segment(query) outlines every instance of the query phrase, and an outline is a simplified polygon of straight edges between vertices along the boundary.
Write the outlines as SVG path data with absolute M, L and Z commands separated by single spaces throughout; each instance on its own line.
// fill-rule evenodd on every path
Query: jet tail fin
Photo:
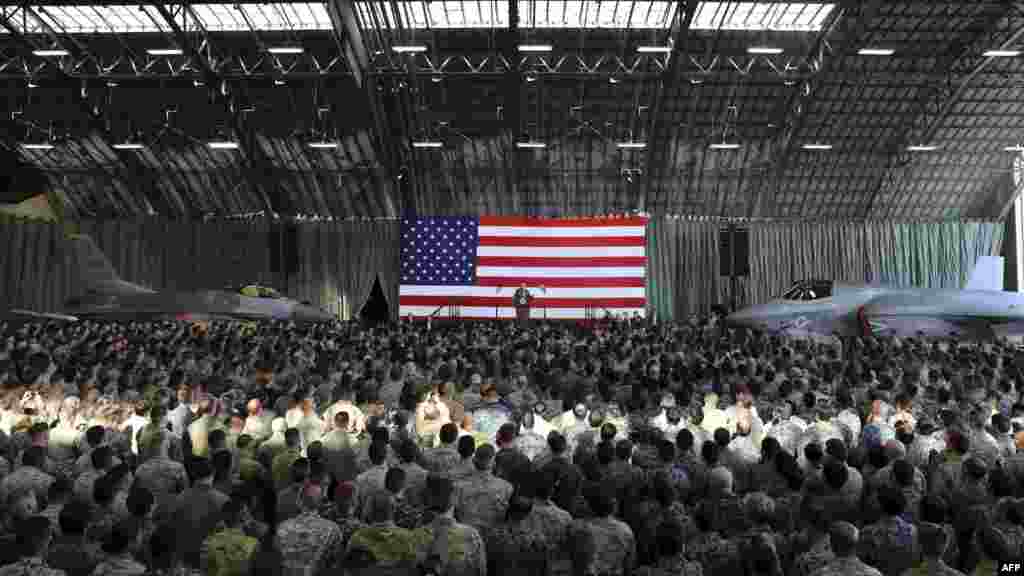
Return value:
M 965 290 L 1003 291 L 1004 287 L 1004 258 L 992 256 L 982 256 L 978 260 L 968 280 Z
M 68 237 L 72 245 L 75 263 L 78 270 L 79 279 L 87 289 L 122 282 L 109 260 L 90 237 L 76 234 Z

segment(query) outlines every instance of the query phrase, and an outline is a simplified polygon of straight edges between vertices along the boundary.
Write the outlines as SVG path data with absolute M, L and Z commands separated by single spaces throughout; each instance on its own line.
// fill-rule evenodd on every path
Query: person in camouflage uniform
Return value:
M 458 427 L 453 423 L 449 422 L 442 426 L 439 433 L 440 446 L 426 450 L 423 455 L 423 467 L 429 472 L 442 474 L 451 472 L 459 463 L 461 459 L 456 446 L 458 439 Z
M 632 573 L 637 556 L 636 541 L 633 532 L 628 525 L 613 516 L 616 506 L 613 490 L 611 486 L 594 485 L 589 487 L 585 495 L 593 517 L 585 520 L 577 520 L 572 527 L 572 552 L 574 569 L 577 574 L 588 574 L 596 576 L 626 576 Z
M 48 474 L 42 470 L 45 462 L 45 453 L 43 448 L 34 446 L 24 451 L 21 462 L 21 466 L 0 480 L 0 502 L 6 502 L 10 495 L 26 489 L 33 491 L 40 502 L 45 502 L 49 490 L 55 479 L 52 475 Z
M 810 576 L 882 576 L 881 572 L 857 558 L 857 553 L 859 542 L 859 532 L 855 526 L 846 522 L 836 522 L 830 528 L 829 535 L 830 545 L 835 556 L 834 560 L 813 572 Z
M 859 555 L 865 562 L 877 568 L 886 576 L 897 576 L 918 563 L 920 555 L 917 531 L 917 527 L 900 517 L 906 511 L 906 499 L 902 491 L 888 486 L 879 491 L 878 495 L 884 517 L 879 522 L 866 527 L 860 532 Z
M 485 444 L 476 449 L 474 460 L 476 471 L 473 475 L 457 484 L 455 512 L 460 522 L 478 527 L 490 527 L 499 524 L 504 518 L 513 490 L 512 484 L 493 475 L 491 471 L 494 465 L 495 449 L 489 444 Z
M 517 495 L 510 500 L 506 521 L 483 531 L 489 561 L 488 576 L 517 576 L 521 574 L 545 575 L 549 572 L 548 562 L 550 558 L 543 534 L 534 530 L 527 519 L 532 513 L 533 500 Z
M 0 576 L 65 576 L 65 572 L 48 567 L 44 559 L 52 538 L 53 529 L 48 520 L 42 517 L 36 516 L 23 521 L 19 526 L 17 537 L 17 544 L 22 552 L 22 558 L 14 563 L 0 568 Z
M 479 531 L 472 526 L 456 521 L 455 516 L 456 503 L 455 494 L 455 485 L 450 478 L 438 475 L 432 475 L 427 479 L 426 492 L 431 511 L 435 514 L 433 521 L 421 529 L 424 535 L 417 556 L 421 566 L 429 565 L 438 568 L 435 573 L 447 576 L 487 576 L 487 551 L 485 543 Z
M 301 511 L 300 515 L 284 522 L 278 526 L 276 534 L 286 573 L 309 573 L 318 574 L 335 567 L 338 559 L 342 537 L 341 529 L 334 523 L 319 517 L 319 510 L 323 500 L 320 486 L 308 485 L 302 494 L 300 499 Z
M 660 524 L 657 531 L 657 546 L 658 559 L 654 565 L 640 567 L 633 571 L 633 576 L 703 576 L 703 568 L 701 564 L 686 557 L 685 548 L 684 527 L 673 520 L 667 520 Z
M 922 558 L 920 563 L 903 574 L 907 576 L 965 576 L 962 572 L 951 567 L 942 559 L 948 546 L 948 535 L 941 525 L 929 523 L 923 523 L 918 526 L 920 539 Z
M 406 496 L 406 478 L 405 471 L 401 468 L 390 468 L 387 473 L 385 483 L 387 490 L 392 496 L 394 523 L 399 527 L 412 530 L 420 527 L 429 521 L 426 509 L 418 504 L 410 501 Z
M 188 478 L 184 466 L 168 457 L 169 443 L 173 440 L 168 436 L 154 433 L 147 438 L 148 445 L 151 457 L 138 467 L 135 476 L 135 481 L 137 485 L 150 491 L 155 499 L 154 519 L 161 521 L 168 518 L 178 495 L 182 493 L 188 486 Z
M 537 459 L 548 450 L 547 441 L 546 436 L 535 430 L 536 416 L 532 408 L 523 412 L 521 419 L 521 424 L 519 433 L 515 440 L 513 447 L 532 461 L 536 463 Z
M 336 524 L 342 533 L 339 543 L 339 550 L 346 550 L 350 539 L 353 533 L 367 524 L 353 515 L 355 492 L 355 486 L 350 482 L 342 482 L 335 487 L 333 502 L 324 501 L 321 505 L 321 517 Z

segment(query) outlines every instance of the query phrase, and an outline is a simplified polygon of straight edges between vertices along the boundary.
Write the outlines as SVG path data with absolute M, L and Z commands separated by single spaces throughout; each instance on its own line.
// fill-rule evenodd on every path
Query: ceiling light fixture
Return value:
M 306 145 L 312 149 L 337 149 L 339 145 L 337 142 L 325 141 L 319 141 L 315 142 L 310 142 Z
M 645 149 L 647 145 L 645 142 L 627 141 L 622 142 L 618 142 L 616 146 L 620 149 Z
M 438 149 L 443 148 L 443 142 L 437 141 L 414 141 L 412 144 L 413 148 L 420 149 Z
M 274 85 L 277 86 L 282 86 L 286 84 L 286 83 L 284 80 L 280 79 L 275 79 L 274 81 Z
M 673 47 L 669 46 L 640 46 L 636 49 L 638 53 L 671 53 Z
M 711 144 L 709 148 L 713 150 L 735 150 L 740 149 L 741 145 L 737 143 L 729 143 L 724 142 L 720 143 L 715 143 Z
M 237 150 L 239 147 L 239 143 L 232 141 L 211 141 L 207 143 L 209 148 L 215 150 Z
M 527 45 L 523 44 L 518 46 L 518 51 L 522 53 L 544 53 L 551 52 L 553 49 L 552 45 Z
M 762 46 L 756 46 L 747 48 L 747 53 L 753 55 L 778 55 L 783 53 L 784 49 L 776 47 Z
M 54 149 L 54 145 L 49 143 L 25 143 L 20 145 L 22 148 L 28 150 L 50 150 Z
M 832 150 L 833 146 L 829 144 L 806 144 L 802 145 L 802 150 L 815 151 L 825 151 Z
M 516 147 L 520 149 L 542 149 L 546 148 L 546 143 L 534 141 L 520 141 L 516 143 Z
M 146 51 L 148 55 L 155 56 L 179 56 L 183 54 L 182 49 L 170 48 L 164 49 L 147 49 Z
M 62 49 L 41 49 L 39 50 L 35 50 L 32 52 L 34 56 L 41 57 L 60 57 L 69 56 L 69 51 Z
M 1009 58 L 1016 57 L 1021 55 L 1021 51 L 1017 50 L 1009 50 L 997 49 L 995 50 L 990 50 L 983 53 L 983 57 L 994 58 Z
M 114 144 L 112 147 L 117 150 L 141 150 L 146 147 L 140 143 L 125 142 L 123 143 Z
M 427 47 L 424 45 L 397 45 L 392 47 L 392 51 L 396 53 L 402 54 L 407 53 L 423 53 L 427 51 Z
M 27 84 L 27 87 L 30 89 L 34 89 L 39 87 L 39 85 L 30 80 L 29 80 Z
M 863 48 L 858 51 L 858 55 L 865 56 L 892 56 L 896 51 L 892 49 L 880 48 Z
M 304 53 L 304 48 L 296 46 L 279 46 L 277 47 L 269 47 L 267 50 L 268 53 L 276 55 L 298 55 Z
M 1003 151 L 1015 153 L 1020 153 L 1024 152 L 1024 146 L 1017 144 L 1019 145 L 1005 147 Z
M 912 145 L 907 147 L 907 151 L 912 152 L 929 152 L 937 150 L 939 146 L 933 145 Z

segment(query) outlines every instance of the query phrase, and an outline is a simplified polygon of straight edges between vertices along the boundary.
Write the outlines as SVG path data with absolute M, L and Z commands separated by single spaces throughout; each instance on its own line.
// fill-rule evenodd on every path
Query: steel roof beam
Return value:
M 273 165 L 260 148 L 253 131 L 249 130 L 239 115 L 239 107 L 231 88 L 224 79 L 220 77 L 211 63 L 212 58 L 205 56 L 178 23 L 174 15 L 163 4 L 153 4 L 172 32 L 174 41 L 199 65 L 205 81 L 216 99 L 223 105 L 228 116 L 230 127 L 239 141 L 239 147 L 243 154 L 248 184 L 260 198 L 268 214 L 291 214 L 291 201 L 279 190 L 267 191 L 258 177 L 254 176 L 259 167 L 267 167 Z M 202 35 L 205 50 L 211 56 L 215 50 L 205 32 L 200 26 L 196 26 L 196 31 Z M 186 4 L 179 9 L 192 12 Z
M 1017 4 L 1009 0 L 1002 0 L 995 8 L 978 17 L 978 25 L 971 27 L 976 31 L 963 44 L 957 43 L 959 50 L 946 50 L 935 69 L 944 74 L 947 81 L 931 90 L 920 88 L 918 96 L 919 111 L 900 132 L 903 136 L 899 140 L 891 142 L 893 156 L 886 169 L 880 176 L 865 209 L 864 217 L 869 217 L 880 194 L 887 185 L 893 185 L 895 195 L 901 193 L 898 189 L 906 177 L 906 170 L 913 162 L 902 153 L 908 144 L 929 143 L 964 95 L 973 80 L 987 68 L 995 58 L 982 56 L 986 50 L 1013 48 L 1024 35 L 1024 26 L 1013 30 L 999 44 L 994 44 L 993 37 L 998 36 L 1002 22 L 1008 19 L 1012 22 Z M 890 205 L 887 215 L 891 217 L 894 204 Z M 957 80 L 959 69 L 966 72 Z
M 69 86 L 73 94 L 72 99 L 87 120 L 90 131 L 100 134 L 104 140 L 109 134 L 109 130 L 100 108 L 89 100 L 88 91 L 89 87 L 87 82 L 74 79 L 68 71 L 59 64 L 50 62 L 59 78 L 65 82 L 76 82 L 78 86 Z M 130 188 L 129 182 L 138 174 L 147 172 L 145 168 L 134 155 L 119 154 L 108 148 L 100 153 L 111 153 L 119 159 L 119 166 L 113 172 L 104 166 L 100 166 L 114 182 L 114 188 L 118 188 L 116 182 L 120 181 L 123 187 Z M 4 28 L 13 41 L 28 50 L 40 48 L 38 44 L 23 34 L 5 14 L 0 13 L 0 27 Z M 47 35 L 58 45 L 63 46 L 64 37 L 57 31 L 52 29 L 48 23 L 32 10 L 26 10 L 27 14 L 38 21 L 47 31 Z M 71 40 L 69 48 L 72 55 L 80 60 L 96 63 L 97 59 L 78 43 Z M 152 190 L 146 188 L 143 192 L 150 207 L 157 209 L 165 208 L 168 204 L 167 199 L 151 195 Z M 134 204 L 136 199 L 129 197 L 125 201 Z M 139 206 L 134 205 L 133 209 L 140 213 Z M 84 160 L 96 161 L 96 158 L 89 157 Z M 83 146 L 92 146 L 83 142 Z
M 856 0 L 842 0 L 831 27 L 821 32 L 810 52 L 812 56 L 817 55 L 819 62 L 817 73 L 802 83 L 789 99 L 785 108 L 782 130 L 771 155 L 771 162 L 775 167 L 771 185 L 758 187 L 757 197 L 752 204 L 751 216 L 772 216 L 772 201 L 765 193 L 774 194 L 783 175 L 788 168 L 795 143 L 795 136 L 801 132 L 806 122 L 808 114 L 834 65 L 859 43 L 865 32 L 883 4 L 882 0 L 863 2 Z M 839 47 L 833 49 L 833 43 L 837 43 Z
M 647 147 L 644 191 L 640 205 L 642 209 L 652 197 L 661 174 L 667 169 L 669 155 L 667 147 L 658 145 L 665 140 L 669 130 L 669 122 L 664 121 L 662 117 L 667 94 L 676 95 L 680 73 L 679 61 L 690 61 L 688 50 L 687 35 L 699 4 L 698 0 L 677 0 L 676 20 L 673 31 L 673 43 L 672 48 L 675 52 L 670 55 L 667 68 L 660 76 L 656 92 L 654 105 L 651 111 L 646 131 Z

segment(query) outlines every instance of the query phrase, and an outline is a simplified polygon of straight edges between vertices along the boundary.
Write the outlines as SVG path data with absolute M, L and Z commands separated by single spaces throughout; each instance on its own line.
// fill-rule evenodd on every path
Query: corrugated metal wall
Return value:
M 269 223 L 179 223 L 149 220 L 80 222 L 79 230 L 92 235 L 124 279 L 160 289 L 222 288 L 257 282 L 278 288 L 292 297 L 313 302 L 347 319 L 360 310 L 378 276 L 395 314 L 399 281 L 399 222 L 387 221 L 302 223 L 295 225 L 294 252 L 284 251 L 283 260 L 294 260 L 289 274 L 272 268 L 276 249 Z M 921 287 L 960 287 L 980 255 L 999 255 L 1005 224 L 981 222 L 919 223 L 862 222 L 834 223 L 759 222 L 742 224 L 750 230 L 750 276 L 739 281 L 737 300 L 740 304 L 764 302 L 778 295 L 795 280 L 810 278 L 832 279 L 854 283 L 874 282 Z M 662 320 L 708 311 L 713 304 L 729 302 L 729 280 L 719 275 L 720 222 L 668 219 L 652 220 L 648 235 L 649 274 L 648 290 L 651 306 Z M 61 228 L 52 224 L 18 221 L 0 215 L 0 296 L 3 306 L 58 312 L 63 301 L 76 293 L 76 278 L 68 250 L 64 249 Z
M 378 273 L 390 302 L 397 302 L 398 223 L 393 221 L 308 223 L 296 225 L 295 252 L 284 251 L 282 260 L 294 259 L 290 275 L 272 268 L 274 260 L 272 250 L 280 250 L 280 244 L 271 241 L 270 225 L 264 222 L 242 223 L 187 223 L 148 220 L 88 222 L 79 223 L 79 231 L 91 235 L 124 279 L 159 289 L 217 289 L 255 282 L 277 288 L 291 297 L 321 305 L 346 319 L 357 312 L 368 296 Z M 0 215 L 0 297 L 1 307 L 24 308 L 41 311 L 60 311 L 62 302 L 76 293 L 77 278 L 70 253 L 62 239 L 63 230 L 57 225 L 16 220 Z M 277 268 L 290 269 L 287 261 Z

